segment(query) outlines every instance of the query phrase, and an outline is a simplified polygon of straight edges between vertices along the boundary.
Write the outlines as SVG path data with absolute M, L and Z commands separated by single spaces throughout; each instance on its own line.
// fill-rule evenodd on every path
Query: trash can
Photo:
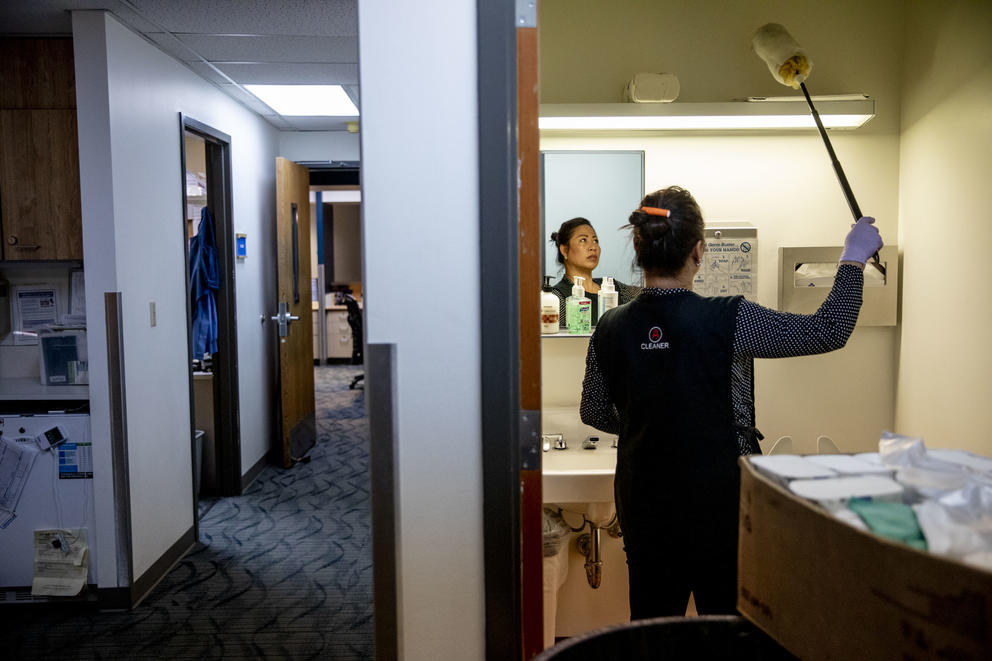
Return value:
M 697 659 L 757 660 L 782 661 L 796 659 L 770 637 L 740 616 L 700 616 L 696 617 L 665 617 L 638 621 L 609 627 L 567 639 L 546 650 L 536 657 L 535 661 L 628 661 L 646 659 L 663 661 Z

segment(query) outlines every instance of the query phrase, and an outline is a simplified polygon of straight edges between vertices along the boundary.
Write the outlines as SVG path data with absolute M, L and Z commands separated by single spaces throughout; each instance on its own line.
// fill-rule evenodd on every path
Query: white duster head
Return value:
M 812 62 L 808 57 L 805 52 L 782 25 L 775 23 L 769 23 L 758 28 L 751 40 L 752 49 L 767 65 L 774 78 L 782 84 L 797 88 L 809 75 L 812 69 Z

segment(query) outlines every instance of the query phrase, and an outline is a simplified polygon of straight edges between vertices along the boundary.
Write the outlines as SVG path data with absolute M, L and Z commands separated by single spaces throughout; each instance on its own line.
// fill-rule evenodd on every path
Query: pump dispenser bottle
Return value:
M 572 289 L 572 295 L 566 299 L 566 323 L 569 334 L 591 333 L 591 301 L 585 296 L 584 285 L 585 277 L 576 277 Z
M 545 276 L 545 282 L 542 287 L 541 302 L 541 330 L 542 334 L 558 334 L 560 327 L 560 316 L 559 297 L 554 292 L 551 282 L 551 276 Z
M 618 303 L 618 294 L 615 288 L 614 282 L 612 277 L 604 277 L 598 295 L 598 312 L 600 319 L 610 309 L 617 307 Z

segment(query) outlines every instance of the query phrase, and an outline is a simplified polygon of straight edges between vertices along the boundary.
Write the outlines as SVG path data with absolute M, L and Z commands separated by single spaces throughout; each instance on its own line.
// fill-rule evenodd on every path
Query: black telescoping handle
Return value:
M 843 191 L 853 216 L 855 224 L 862 217 L 862 213 L 840 163 L 838 159 L 804 82 L 800 82 L 800 86 L 808 105 L 817 128 L 830 158 L 840 185 Z M 877 251 L 872 257 L 876 267 L 884 276 L 885 270 L 879 260 Z

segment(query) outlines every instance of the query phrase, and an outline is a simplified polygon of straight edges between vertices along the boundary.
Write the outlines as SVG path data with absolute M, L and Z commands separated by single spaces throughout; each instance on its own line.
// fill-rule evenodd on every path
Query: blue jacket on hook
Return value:
M 219 286 L 219 274 L 213 216 L 206 206 L 201 211 L 201 217 L 197 233 L 190 241 L 191 297 L 193 301 L 192 320 L 193 359 L 202 359 L 204 353 L 217 354 L 217 333 L 218 326 L 215 294 Z

